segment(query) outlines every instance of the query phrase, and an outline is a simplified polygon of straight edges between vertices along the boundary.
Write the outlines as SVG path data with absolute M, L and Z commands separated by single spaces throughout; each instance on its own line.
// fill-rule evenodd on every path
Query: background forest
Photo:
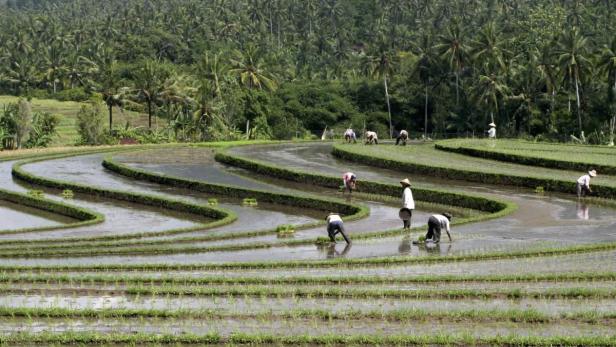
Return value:
M 377 130 L 386 139 L 390 128 L 410 130 L 413 137 L 423 134 L 434 137 L 474 134 L 481 136 L 492 118 L 498 125 L 500 135 L 565 140 L 584 131 L 589 142 L 606 143 L 616 115 L 616 28 L 615 1 L 541 0 L 191 0 L 9 0 L 0 5 L 0 93 L 71 101 L 99 100 L 101 104 L 81 111 L 82 119 L 104 113 L 111 123 L 115 106 L 148 114 L 150 127 L 171 129 L 177 140 L 216 140 L 243 137 L 248 129 L 251 138 L 289 138 L 321 134 L 326 126 L 340 131 L 347 126 Z M 126 132 L 131 126 L 117 122 L 107 125 Z

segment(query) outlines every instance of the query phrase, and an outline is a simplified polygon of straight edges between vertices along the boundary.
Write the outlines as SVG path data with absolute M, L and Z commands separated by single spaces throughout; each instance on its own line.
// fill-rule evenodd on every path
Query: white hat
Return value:
M 597 175 L 596 170 L 591 170 L 587 173 L 592 177 L 595 177 Z
M 408 178 L 406 178 L 402 180 L 401 179 L 400 184 L 401 184 L 409 186 L 411 186 L 411 183 Z
M 489 124 L 490 127 L 496 127 L 496 124 L 492 122 L 492 123 Z

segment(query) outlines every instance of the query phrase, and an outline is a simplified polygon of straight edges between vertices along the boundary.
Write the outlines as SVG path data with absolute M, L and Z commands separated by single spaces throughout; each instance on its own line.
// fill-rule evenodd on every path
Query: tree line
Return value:
M 402 127 L 416 134 L 481 134 L 488 122 L 497 122 L 500 135 L 563 139 L 572 136 L 594 143 L 606 142 L 616 117 L 616 40 L 613 1 L 547 0 L 238 0 L 234 1 L 164 0 L 66 0 L 7 1 L 0 13 L 0 93 L 78 100 L 98 97 L 107 107 L 110 128 L 113 124 L 113 111 L 116 106 L 131 108 L 149 114 L 149 128 L 156 116 L 164 119 L 176 137 L 193 140 L 224 139 L 248 134 L 256 138 L 286 138 L 321 133 L 325 127 L 369 128 L 385 134 Z

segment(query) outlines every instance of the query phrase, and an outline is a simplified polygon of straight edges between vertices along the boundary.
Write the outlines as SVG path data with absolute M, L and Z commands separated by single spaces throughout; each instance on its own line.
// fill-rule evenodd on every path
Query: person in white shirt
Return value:
M 452 240 L 450 233 L 450 222 L 452 215 L 448 213 L 444 213 L 442 214 L 436 214 L 431 216 L 428 221 L 428 231 L 425 237 L 427 242 L 440 243 L 441 231 L 444 228 L 448 236 L 450 243 Z
M 412 213 L 415 208 L 415 205 L 411 189 L 411 184 L 407 177 L 399 182 L 403 188 L 402 200 L 403 206 L 400 210 L 399 213 L 400 218 L 403 220 L 403 229 L 410 230 L 411 226 Z
M 342 219 L 339 214 L 332 212 L 326 217 L 327 225 L 327 229 L 328 235 L 331 241 L 335 243 L 335 238 L 336 234 L 340 233 L 348 244 L 350 241 L 346 234 L 343 223 Z
M 366 131 L 365 136 L 365 144 L 378 144 L 378 136 L 376 132 L 372 131 Z
M 343 176 L 343 181 L 344 191 L 348 190 L 349 194 L 351 194 L 353 189 L 354 190 L 356 186 L 356 182 L 357 178 L 355 174 L 351 172 L 346 172 Z
M 396 145 L 399 145 L 400 143 L 404 146 L 406 146 L 408 137 L 408 132 L 405 130 L 401 130 L 399 134 L 396 139 Z
M 496 127 L 495 123 L 490 123 L 489 125 L 490 129 L 488 131 L 488 137 L 491 139 L 496 139 Z
M 356 135 L 353 129 L 349 128 L 345 130 L 344 137 L 347 143 L 351 143 L 352 140 L 354 144 L 355 143 L 357 142 Z
M 596 177 L 597 173 L 596 174 L 596 170 L 589 170 L 588 173 L 579 177 L 577 181 L 577 185 L 576 189 L 578 198 L 579 198 L 592 193 L 590 186 L 591 177 Z

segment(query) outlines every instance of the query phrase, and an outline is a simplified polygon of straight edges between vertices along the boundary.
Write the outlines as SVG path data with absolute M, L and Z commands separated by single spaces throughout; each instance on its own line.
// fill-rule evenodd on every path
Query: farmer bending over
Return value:
M 355 188 L 356 186 L 356 180 L 357 178 L 355 174 L 351 172 L 346 172 L 343 176 L 343 180 L 344 192 L 348 190 L 348 191 L 350 195 Z
M 344 137 L 347 143 L 351 143 L 351 140 L 354 144 L 355 143 L 357 142 L 356 135 L 353 129 L 349 128 L 345 130 Z
M 408 137 L 408 132 L 405 130 L 401 130 L 396 139 L 396 145 L 399 145 L 400 143 L 404 146 L 406 146 Z
M 428 224 L 428 231 L 425 237 L 425 242 L 428 243 L 429 242 L 438 243 L 440 242 L 441 230 L 444 228 L 448 236 L 450 243 L 452 240 L 450 233 L 450 222 L 452 215 L 448 213 L 441 214 L 436 214 L 429 217 Z M 420 242 L 414 241 L 415 245 Z
M 365 134 L 365 144 L 378 144 L 378 137 L 376 132 L 372 131 L 367 131 Z
M 351 243 L 346 234 L 344 227 L 343 222 L 339 214 L 331 212 L 326 219 L 327 223 L 328 223 L 327 227 L 328 235 L 331 241 L 335 243 L 335 237 L 339 232 L 343 237 L 347 243 Z
M 591 177 L 596 177 L 597 173 L 596 174 L 596 170 L 589 170 L 588 173 L 580 177 L 577 181 L 577 190 L 576 188 L 578 198 L 579 198 L 592 193 L 590 186 Z

